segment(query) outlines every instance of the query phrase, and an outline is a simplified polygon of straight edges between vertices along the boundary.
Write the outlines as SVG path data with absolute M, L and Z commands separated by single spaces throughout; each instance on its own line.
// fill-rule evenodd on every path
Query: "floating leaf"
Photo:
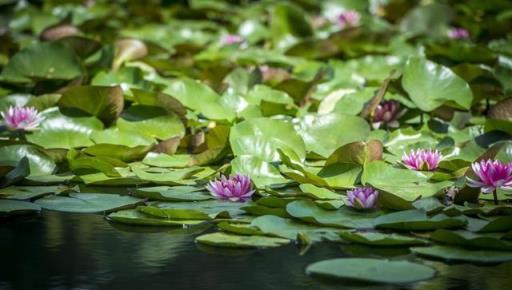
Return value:
M 0 79 L 8 82 L 19 83 L 28 83 L 40 80 L 69 80 L 79 77 L 82 73 L 82 67 L 79 60 L 72 50 L 61 43 L 57 42 L 42 42 L 33 44 L 20 51 L 12 57 L 1 73 Z
M 386 234 L 378 232 L 372 232 L 350 231 L 343 231 L 339 233 L 343 239 L 351 242 L 356 243 L 374 246 L 399 246 L 422 245 L 427 243 L 422 239 L 396 234 Z
M 65 212 L 82 213 L 93 213 L 110 212 L 125 208 L 133 207 L 142 202 L 142 200 L 134 197 L 115 194 L 97 193 L 70 193 L 69 196 L 49 196 L 39 199 L 34 202 L 45 209 Z
M 124 102 L 123 93 L 121 87 L 117 86 L 78 86 L 66 90 L 60 99 L 58 103 L 61 108 L 71 108 L 83 111 L 102 120 L 106 125 L 113 123 L 120 115 L 123 110 Z
M 429 218 L 424 210 L 407 210 L 405 211 L 396 212 L 380 216 L 374 220 L 375 228 L 390 229 L 401 231 L 419 231 L 432 230 L 444 228 L 460 228 L 466 225 L 467 222 L 465 218 L 461 217 L 450 217 L 443 214 L 439 214 Z
M 270 162 L 279 160 L 279 155 L 276 149 L 288 150 L 292 150 L 300 160 L 304 160 L 305 156 L 305 151 L 304 142 L 294 129 L 292 125 L 283 121 L 264 118 L 256 118 L 241 122 L 232 127 L 231 133 L 229 138 L 232 150 L 236 156 L 245 155 L 250 155 L 258 157 L 264 161 Z
M 339 259 L 334 259 L 317 262 L 310 265 L 306 268 L 306 273 L 310 275 L 332 278 L 354 280 L 359 281 L 379 283 L 398 284 L 402 284 L 416 282 L 433 278 L 436 274 L 436 270 L 427 266 L 407 261 L 396 261 L 360 258 L 341 258 Z
M 212 246 L 218 247 L 241 248 L 266 248 L 277 247 L 285 245 L 291 242 L 287 239 L 277 238 L 273 237 L 259 236 L 243 236 L 224 233 L 218 232 L 219 233 L 214 233 L 202 235 L 196 238 L 196 242 Z
M 35 204 L 30 202 L 13 200 L 8 200 L 0 199 L 0 216 L 22 215 L 26 214 L 30 214 L 37 213 L 41 211 L 41 207 Z
M 152 216 L 145 214 L 135 209 L 130 209 L 128 210 L 123 210 L 114 212 L 108 215 L 107 218 L 112 221 L 117 222 L 134 225 L 139 225 L 162 226 L 183 226 L 196 225 L 201 223 L 204 221 L 192 220 L 175 220 L 160 218 L 156 218 Z
M 508 252 L 497 251 L 487 250 L 472 250 L 455 247 L 445 246 L 433 246 L 431 247 L 418 247 L 410 248 L 413 252 L 420 255 L 434 258 L 443 259 L 449 261 L 454 261 L 487 264 L 492 264 L 512 261 L 512 253 Z
M 414 57 L 408 60 L 404 69 L 402 81 L 402 85 L 416 105 L 423 111 L 431 111 L 450 101 L 455 103 L 464 109 L 469 109 L 473 98 L 472 92 L 468 84 L 461 78 L 454 73 L 448 68 L 422 58 Z
M 361 212 L 344 207 L 343 207 L 336 211 L 331 211 L 325 210 L 319 207 L 312 201 L 295 201 L 288 204 L 286 208 L 287 212 L 293 217 L 309 222 L 329 226 L 345 228 L 373 228 L 373 219 L 380 214 L 376 212 L 371 213 L 365 212 Z
M 366 140 L 370 130 L 368 123 L 363 119 L 359 117 L 336 113 L 319 115 L 309 114 L 295 120 L 294 126 L 298 133 L 304 140 L 307 151 L 316 153 L 323 157 L 327 157 L 335 151 L 339 147 L 348 143 Z

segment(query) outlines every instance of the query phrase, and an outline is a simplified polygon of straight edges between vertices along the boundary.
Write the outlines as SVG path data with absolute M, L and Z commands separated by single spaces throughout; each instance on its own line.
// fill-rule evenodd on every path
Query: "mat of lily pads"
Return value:
M 268 248 L 296 244 L 298 256 L 315 243 L 334 243 L 402 249 L 411 254 L 397 258 L 337 257 L 309 265 L 303 274 L 331 279 L 395 284 L 414 283 L 437 275 L 429 259 L 453 263 L 495 264 L 512 261 L 512 16 L 512 1 L 372 1 L 338 0 L 314 1 L 145 1 L 97 1 L 0 1 L 0 192 L 0 219 L 7 221 L 52 211 L 105 215 L 106 222 L 152 227 L 184 227 L 209 223 L 209 229 L 196 237 L 196 243 L 223 248 Z

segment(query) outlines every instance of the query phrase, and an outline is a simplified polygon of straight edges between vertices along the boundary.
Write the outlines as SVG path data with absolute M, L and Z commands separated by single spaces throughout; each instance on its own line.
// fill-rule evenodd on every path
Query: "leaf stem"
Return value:
M 494 204 L 497 205 L 498 205 L 498 201 L 497 192 L 495 189 L 493 192 Z

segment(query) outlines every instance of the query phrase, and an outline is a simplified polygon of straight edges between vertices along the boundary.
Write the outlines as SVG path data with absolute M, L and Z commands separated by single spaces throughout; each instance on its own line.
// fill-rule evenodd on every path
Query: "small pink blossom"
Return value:
M 472 163 L 472 168 L 479 180 L 475 180 L 468 177 L 467 176 L 468 186 L 473 187 L 477 187 L 481 188 L 481 192 L 486 193 L 493 193 L 497 189 L 512 190 L 512 163 L 508 163 L 506 164 L 500 161 L 496 160 L 483 160 L 481 161 Z
M 377 201 L 379 193 L 378 191 L 371 187 L 356 187 L 355 189 L 347 191 L 347 205 L 351 207 L 357 208 L 364 209 L 376 208 L 377 204 Z
M 221 43 L 222 45 L 226 45 L 239 44 L 241 43 L 245 40 L 240 35 L 232 34 L 227 34 L 221 37 Z
M 443 156 L 438 150 L 431 150 L 419 149 L 417 150 L 413 150 L 408 154 L 404 154 L 402 158 L 404 165 L 410 169 L 420 171 L 424 170 L 431 171 L 435 170 L 438 166 Z
M 354 27 L 359 25 L 360 21 L 360 15 L 357 11 L 353 10 L 349 10 L 342 12 L 338 17 L 338 21 L 339 25 L 343 28 L 350 27 Z
M 241 174 L 237 174 L 229 177 L 223 176 L 219 179 L 212 181 L 208 184 L 207 188 L 213 196 L 219 199 L 226 200 L 241 202 L 245 202 L 246 200 L 250 199 L 255 191 L 252 187 L 251 181 L 249 177 Z
M 464 39 L 469 39 L 469 31 L 463 28 L 455 27 L 451 29 L 450 29 L 447 34 L 448 34 L 448 37 L 455 40 Z
M 373 124 L 375 128 L 379 128 L 381 125 L 385 125 L 386 127 L 390 127 L 394 128 L 400 126 L 397 120 L 402 114 L 400 110 L 400 102 L 393 100 L 388 101 L 384 101 L 380 102 L 378 106 L 375 109 L 373 117 Z
M 40 114 L 34 107 L 25 107 L 11 106 L 5 111 L 0 113 L 4 120 L 4 122 L 7 128 L 12 131 L 18 130 L 31 131 L 36 130 L 37 128 L 44 118 Z

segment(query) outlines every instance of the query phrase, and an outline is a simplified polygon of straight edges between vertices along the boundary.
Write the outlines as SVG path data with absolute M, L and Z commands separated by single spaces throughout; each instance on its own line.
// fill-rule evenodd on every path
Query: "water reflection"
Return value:
M 224 250 L 194 244 L 194 236 L 208 230 L 208 224 L 185 228 L 134 227 L 108 223 L 100 215 L 83 215 L 46 212 L 40 217 L 11 220 L 0 225 L 0 289 L 170 289 L 246 289 L 316 289 L 393 290 L 404 289 L 431 290 L 450 289 L 495 290 L 509 289 L 511 283 L 512 263 L 489 267 L 460 264 L 449 265 L 436 261 L 426 261 L 438 270 L 440 275 L 433 280 L 401 287 L 313 279 L 304 274 L 305 267 L 310 263 L 325 259 L 347 256 L 382 257 L 393 259 L 413 258 L 406 249 L 384 249 L 351 245 L 325 244 L 315 245 L 303 256 L 299 256 L 299 249 L 294 246 L 265 250 Z

